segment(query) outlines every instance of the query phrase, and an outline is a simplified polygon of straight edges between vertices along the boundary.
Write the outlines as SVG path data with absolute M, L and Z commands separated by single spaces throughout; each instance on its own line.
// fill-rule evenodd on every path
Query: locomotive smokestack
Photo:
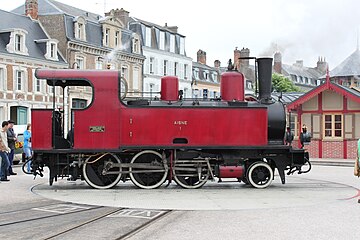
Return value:
M 270 102 L 271 98 L 272 77 L 272 58 L 257 58 L 258 72 L 259 92 L 259 100 L 262 102 Z

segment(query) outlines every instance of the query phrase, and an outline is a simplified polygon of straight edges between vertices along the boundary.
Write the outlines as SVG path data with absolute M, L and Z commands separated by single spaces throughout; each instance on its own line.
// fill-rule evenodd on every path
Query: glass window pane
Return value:
M 335 130 L 335 136 L 337 137 L 341 137 L 341 130 Z
M 341 129 L 341 123 L 335 123 L 335 129 Z
M 325 123 L 325 129 L 331 129 L 331 123 Z
M 325 136 L 327 137 L 331 137 L 331 130 L 325 130 Z
M 325 121 L 331 121 L 331 115 L 325 115 Z
M 341 115 L 335 115 L 335 121 L 341 121 Z

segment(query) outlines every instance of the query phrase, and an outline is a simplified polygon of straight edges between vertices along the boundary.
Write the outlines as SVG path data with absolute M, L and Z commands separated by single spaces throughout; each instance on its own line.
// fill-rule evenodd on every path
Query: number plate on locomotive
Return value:
M 104 132 L 105 130 L 105 126 L 90 126 L 89 129 L 90 132 Z

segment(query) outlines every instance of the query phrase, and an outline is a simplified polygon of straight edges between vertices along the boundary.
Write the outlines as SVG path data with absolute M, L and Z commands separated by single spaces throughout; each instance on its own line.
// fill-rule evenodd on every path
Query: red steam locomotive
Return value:
M 272 58 L 258 58 L 257 62 L 259 82 L 259 101 L 244 101 L 244 76 L 236 71 L 228 71 L 221 75 L 221 99 L 206 101 L 197 99 L 185 100 L 179 94 L 177 77 L 166 76 L 161 79 L 161 98 L 157 100 L 151 99 L 128 99 L 123 97 L 122 79 L 118 71 L 106 70 L 101 71 L 89 70 L 36 70 L 37 79 L 46 79 L 48 85 L 57 87 L 78 86 L 90 86 L 94 92 L 91 104 L 84 109 L 71 109 L 71 128 L 68 137 L 64 136 L 64 113 L 55 109 L 32 109 L 32 127 L 33 131 L 32 142 L 34 153 L 31 173 L 42 176 L 43 167 L 47 166 L 50 170 L 50 185 L 60 177 L 67 177 L 71 180 L 82 179 L 94 188 L 103 189 L 114 187 L 120 180 L 125 181 L 130 180 L 139 188 L 150 189 L 159 187 L 166 181 L 174 181 L 183 188 L 198 188 L 204 185 L 208 180 L 230 178 L 235 178 L 256 188 L 264 188 L 270 185 L 274 178 L 274 170 L 278 169 L 281 181 L 285 184 L 285 170 L 289 174 L 306 172 L 301 169 L 305 164 L 309 164 L 307 152 L 284 145 L 283 141 L 286 121 L 285 111 L 282 103 L 271 98 L 271 82 Z

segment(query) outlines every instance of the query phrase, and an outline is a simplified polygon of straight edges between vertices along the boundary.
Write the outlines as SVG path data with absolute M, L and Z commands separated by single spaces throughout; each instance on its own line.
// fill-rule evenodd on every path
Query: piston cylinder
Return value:
M 177 101 L 179 98 L 179 87 L 178 78 L 174 76 L 166 76 L 161 78 L 161 100 L 166 101 Z
M 244 174 L 244 166 L 219 166 L 219 178 L 242 178 Z
M 244 75 L 241 73 L 234 71 L 228 71 L 230 72 L 226 72 L 221 75 L 221 86 L 220 84 L 221 98 L 225 101 L 244 101 Z

